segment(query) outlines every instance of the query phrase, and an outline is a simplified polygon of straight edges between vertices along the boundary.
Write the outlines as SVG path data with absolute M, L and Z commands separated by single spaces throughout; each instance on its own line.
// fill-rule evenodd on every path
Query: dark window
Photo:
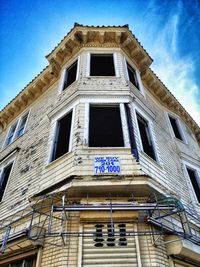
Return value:
M 194 189 L 195 193 L 199 203 L 200 203 L 200 181 L 198 182 L 197 172 L 196 171 L 191 169 L 187 167 L 187 171 Z
M 0 201 L 2 200 L 5 190 L 8 180 L 11 170 L 12 166 L 13 163 L 10 164 L 6 167 L 4 169 L 0 177 Z
M 28 257 L 28 258 L 15 261 L 9 264 L 2 265 L 2 267 L 35 267 L 36 261 L 36 257 L 34 256 L 30 257 Z
M 12 125 L 9 132 L 6 140 L 5 145 L 10 145 L 8 144 L 12 143 L 15 131 L 17 126 L 17 122 L 13 125 Z
M 150 133 L 149 128 L 148 122 L 138 114 L 137 113 L 137 118 L 140 134 L 143 147 L 144 152 L 149 156 L 155 160 L 156 160 L 155 154 L 152 142 Z
M 24 132 L 26 123 L 28 117 L 28 113 L 22 117 L 20 121 L 19 127 L 17 129 L 16 137 L 17 137 L 21 136 Z
M 134 156 L 135 157 L 138 162 L 139 160 L 139 156 L 137 147 L 134 133 L 134 129 L 131 113 L 131 111 L 128 105 L 129 104 L 125 104 L 125 109 L 127 121 L 129 137 L 131 147 L 131 151 Z
M 90 75 L 93 76 L 115 76 L 115 72 L 113 56 L 112 54 L 91 54 L 90 69 Z
M 169 116 L 170 122 L 174 133 L 175 137 L 181 140 L 183 140 L 182 136 L 181 135 L 180 129 L 179 128 L 177 119 L 173 118 L 174 117 Z
M 89 137 L 89 146 L 92 147 L 123 147 L 124 145 L 122 128 L 120 114 L 119 106 L 112 107 L 110 106 L 91 106 L 90 108 Z
M 130 82 L 139 90 L 139 86 L 136 74 L 136 72 L 127 62 L 128 73 Z
M 53 152 L 52 157 L 52 161 L 58 158 L 68 152 L 69 148 L 70 133 L 71 129 L 72 111 L 65 116 L 59 120 L 58 119 L 57 126 L 56 134 L 55 138 Z
M 64 90 L 76 80 L 77 68 L 77 61 L 74 63 L 68 68 L 66 70 L 63 89 Z

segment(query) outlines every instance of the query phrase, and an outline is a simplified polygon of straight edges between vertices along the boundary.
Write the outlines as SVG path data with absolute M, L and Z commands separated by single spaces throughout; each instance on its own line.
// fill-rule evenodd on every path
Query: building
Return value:
M 0 240 L 1 244 L 0 267 L 22 267 L 91 267 L 95 266 L 108 267 L 150 267 L 154 266 L 165 267 L 191 267 L 200 265 L 200 128 L 176 99 L 153 72 L 150 68 L 152 59 L 126 25 L 122 26 L 97 27 L 75 24 L 73 28 L 47 57 L 49 65 L 36 77 L 1 111 L 0 118 L 1 131 L 0 136 L 1 155 L 0 160 Z

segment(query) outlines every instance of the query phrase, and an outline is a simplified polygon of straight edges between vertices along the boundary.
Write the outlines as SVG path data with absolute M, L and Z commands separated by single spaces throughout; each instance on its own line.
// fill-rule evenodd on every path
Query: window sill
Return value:
M 133 93 L 136 92 L 137 92 L 142 96 L 144 97 L 144 92 L 140 90 L 142 89 L 138 88 L 128 80 L 127 79 L 127 83 L 128 83 L 130 88 Z
M 76 80 L 73 82 L 68 86 L 64 89 L 62 89 L 60 93 L 61 93 L 61 94 L 65 92 L 70 88 L 73 86 L 75 85 L 73 84 L 75 84 L 79 81 L 77 80 Z
M 92 150 L 127 150 L 128 151 L 132 148 L 128 147 L 83 147 L 83 150 L 89 150 L 87 149 Z
M 10 147 L 18 140 L 26 133 L 24 132 L 23 134 L 17 137 L 9 144 L 5 146 L 4 145 L 0 151 L 1 152 L 3 153 L 6 149 Z
M 163 168 L 160 162 L 155 160 L 152 158 L 147 154 L 143 151 L 140 151 L 139 154 L 140 157 L 140 153 L 141 154 L 150 161 L 151 161 L 151 163 L 158 167 L 158 168 L 163 169 Z M 140 158 L 139 161 L 140 163 Z
M 121 78 L 117 76 L 102 76 L 98 75 L 100 76 L 87 76 L 86 78 L 90 79 L 95 78 L 96 79 L 100 78 L 103 79 L 101 78 L 106 79 L 108 78 L 111 79 Z
M 173 136 L 175 141 L 177 141 L 185 145 L 188 145 L 188 143 L 187 143 L 183 140 L 176 138 L 178 137 Z
M 55 165 L 56 164 L 61 160 L 64 158 L 69 156 L 72 152 L 73 151 L 68 151 L 68 152 L 56 159 L 50 162 L 49 161 L 45 167 L 46 168 L 50 168 L 50 167 Z

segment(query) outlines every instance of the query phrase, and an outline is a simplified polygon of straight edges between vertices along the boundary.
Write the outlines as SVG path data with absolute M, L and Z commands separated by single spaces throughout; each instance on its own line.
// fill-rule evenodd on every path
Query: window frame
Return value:
M 58 88 L 59 93 L 65 92 L 67 88 L 68 88 L 75 82 L 79 79 L 80 61 L 80 56 L 77 57 L 77 58 L 70 62 L 70 64 L 67 64 L 61 72 L 61 74 Z M 76 61 L 77 63 L 76 77 L 75 81 L 70 84 L 70 85 L 65 88 L 64 89 L 65 77 L 67 72 L 67 68 L 68 70 Z
M 2 199 L 0 201 L 1 204 L 4 200 L 5 196 L 12 174 L 15 163 L 16 158 L 16 154 L 17 152 L 15 151 L 9 155 L 0 163 L 0 179 L 4 172 L 4 169 L 8 167 L 11 163 L 12 165 L 11 169 L 9 175 L 9 176 L 7 180 L 3 195 L 2 194 Z
M 140 154 L 142 152 L 143 154 L 154 162 L 158 164 L 161 164 L 159 156 L 159 152 L 158 148 L 156 144 L 156 139 L 154 131 L 153 123 L 152 120 L 149 115 L 148 115 L 138 107 L 135 107 L 134 109 L 134 113 L 136 125 L 136 135 L 138 139 L 139 143 L 139 147 L 138 147 L 140 151 L 139 150 Z M 148 155 L 144 150 L 144 149 L 141 136 L 139 127 L 138 122 L 137 114 L 147 122 L 149 134 L 151 140 L 154 153 L 155 157 L 155 159 Z
M 139 92 L 144 96 L 145 96 L 145 92 L 142 82 L 140 75 L 140 73 L 134 63 L 131 61 L 125 56 L 124 57 L 124 64 L 125 72 L 125 76 L 127 80 L 130 84 L 130 86 L 136 88 L 138 92 Z M 128 64 L 135 72 L 138 84 L 138 88 L 130 81 L 129 77 L 128 68 Z
M 87 53 L 87 62 L 86 73 L 86 77 L 97 78 L 102 78 L 102 77 L 106 79 L 107 78 L 115 78 L 120 76 L 119 74 L 119 70 L 117 62 L 117 57 L 118 55 L 116 51 L 115 52 L 112 50 L 100 50 L 98 51 L 91 51 Z M 92 54 L 99 55 L 113 55 L 113 60 L 115 75 L 111 76 L 99 76 L 101 75 L 96 76 L 90 75 L 91 65 L 91 56 Z
M 27 112 L 22 116 L 20 117 L 15 133 L 15 137 L 14 138 L 16 139 L 20 137 L 24 134 L 28 119 L 29 115 L 29 111 Z M 25 116 L 26 118 L 23 128 L 22 134 L 18 135 L 18 133 L 20 129 L 22 122 L 22 121 Z
M 34 258 L 34 263 L 33 267 L 39 266 L 36 264 L 39 263 L 41 259 L 42 253 L 41 254 L 42 250 L 41 248 L 37 248 L 26 252 L 22 252 L 18 254 L 8 257 L 4 259 L 0 260 L 0 265 L 6 266 L 10 267 L 12 263 L 13 264 L 16 264 L 17 261 L 23 261 L 28 258 Z
M 196 173 L 196 177 L 195 177 L 197 181 L 197 182 L 199 185 L 199 191 L 200 189 L 200 166 L 199 166 L 194 163 L 190 163 L 189 161 L 183 160 L 184 170 L 185 175 L 187 184 L 192 194 L 190 194 L 193 201 L 198 205 L 200 205 L 200 202 L 197 197 L 196 194 L 195 190 L 188 172 L 187 169 L 189 169 L 195 172 Z
M 61 110 L 57 113 L 51 118 L 51 127 L 49 140 L 48 144 L 49 150 L 47 162 L 47 164 L 50 164 L 58 160 L 66 155 L 72 151 L 73 133 L 74 129 L 75 105 L 71 106 L 70 105 L 67 109 L 66 107 L 62 110 Z M 52 157 L 53 157 L 54 145 L 57 132 L 58 121 L 70 113 L 71 112 L 72 112 L 71 125 L 70 133 L 69 142 L 68 152 L 65 153 L 61 156 L 53 160 Z
M 8 129 L 8 131 L 6 135 L 6 137 L 3 144 L 2 149 L 3 149 L 9 146 L 17 139 L 24 135 L 27 125 L 28 120 L 30 115 L 30 110 L 24 113 L 12 124 L 10 126 Z M 24 125 L 23 132 L 22 134 L 18 136 L 17 134 L 19 130 L 21 123 L 23 119 L 27 114 L 27 117 Z M 15 130 L 11 139 L 11 141 L 8 145 L 7 142 L 8 138 L 11 130 L 14 125 L 16 125 Z
M 37 257 L 32 256 L 26 257 L 25 258 L 19 259 L 15 261 L 13 261 L 2 266 L 5 266 L 12 267 L 16 265 L 16 263 L 21 261 L 22 262 L 21 267 L 24 267 L 26 263 L 27 259 L 33 258 L 34 259 L 33 262 L 33 267 L 37 267 L 36 266 Z
M 85 146 L 89 149 L 113 149 L 121 149 L 130 148 L 130 142 L 129 137 L 127 120 L 125 111 L 124 102 L 104 102 L 98 100 L 96 101 L 90 101 L 87 103 L 85 103 L 85 112 L 84 131 L 84 140 Z M 99 106 L 119 106 L 121 124 L 122 126 L 122 134 L 123 138 L 124 146 L 116 147 L 109 146 L 103 147 L 93 147 L 89 146 L 89 136 L 90 118 L 89 120 L 90 112 L 90 106 L 94 106 L 92 105 Z
M 180 119 L 176 116 L 172 114 L 167 112 L 167 119 L 170 131 L 172 137 L 179 141 L 184 143 L 187 144 L 186 138 L 184 133 L 182 123 L 181 125 Z M 180 135 L 182 139 L 177 138 L 175 135 L 174 130 L 171 123 L 170 118 L 170 117 L 176 121 L 176 125 L 178 129 Z
M 140 90 L 139 83 L 137 76 L 137 73 L 135 69 L 126 61 L 127 68 L 128 78 L 131 84 L 139 90 Z M 129 69 L 133 74 L 134 78 L 134 83 L 131 81 L 129 73 Z

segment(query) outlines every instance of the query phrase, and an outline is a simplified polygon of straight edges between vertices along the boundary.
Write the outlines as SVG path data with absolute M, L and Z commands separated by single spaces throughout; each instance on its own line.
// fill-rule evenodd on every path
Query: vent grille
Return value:
M 82 267 L 95 267 L 99 266 L 104 267 L 136 267 L 138 266 L 135 237 L 133 236 L 127 236 L 126 233 L 127 232 L 133 231 L 133 224 L 127 223 L 116 223 L 112 228 L 111 224 L 101 223 L 96 224 L 84 224 L 84 231 L 85 235 L 83 238 L 83 246 Z

